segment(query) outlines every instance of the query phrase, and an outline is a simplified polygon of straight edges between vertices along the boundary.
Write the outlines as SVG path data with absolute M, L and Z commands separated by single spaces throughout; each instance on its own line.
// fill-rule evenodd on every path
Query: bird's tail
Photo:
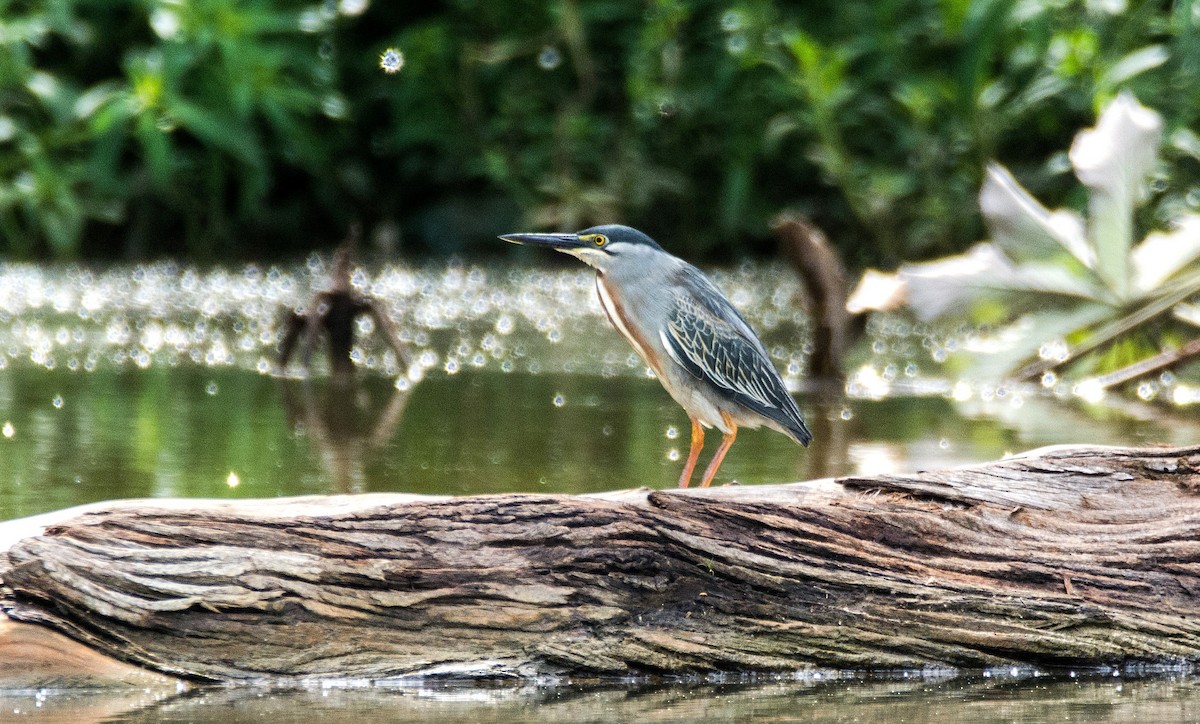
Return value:
M 786 394 L 786 398 L 780 408 L 776 418 L 788 435 L 801 445 L 807 447 L 814 437 L 804 421 L 800 410 L 795 400 L 790 394 Z
M 789 435 L 795 440 L 806 448 L 812 440 L 813 436 L 803 420 L 797 415 L 794 420 L 790 420 L 786 428 Z

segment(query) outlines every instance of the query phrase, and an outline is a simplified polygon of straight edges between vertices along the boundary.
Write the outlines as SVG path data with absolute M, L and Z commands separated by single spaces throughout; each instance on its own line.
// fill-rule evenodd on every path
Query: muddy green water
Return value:
M 631 376 L 611 378 L 555 373 L 464 371 L 452 376 L 437 371 L 407 391 L 397 391 L 390 380 L 374 375 L 350 387 L 265 376 L 254 371 L 224 368 L 109 369 L 79 373 L 11 365 L 0 376 L 0 519 L 15 518 L 97 500 L 137 497 L 271 497 L 287 495 L 362 492 L 457 494 L 508 492 L 591 492 L 637 486 L 672 487 L 688 447 L 688 419 L 654 380 Z M 986 460 L 1039 445 L 1085 441 L 1112 444 L 1197 441 L 1196 427 L 1141 421 L 1120 415 L 1103 422 L 1052 400 L 1028 399 L 1018 420 L 966 409 L 944 396 L 818 400 L 801 395 L 800 400 L 817 440 L 807 451 L 771 430 L 741 432 L 721 471 L 721 482 L 770 483 L 861 473 L 912 470 Z
M 361 370 L 352 385 L 336 386 L 318 369 L 311 380 L 277 373 L 274 362 L 283 312 L 304 304 L 325 277 L 319 258 L 292 267 L 201 270 L 169 264 L 103 270 L 0 265 L 0 521 L 108 498 L 177 497 L 229 498 L 386 491 L 448 495 L 524 491 L 572 493 L 674 485 L 688 446 L 688 420 L 602 317 L 588 272 L 452 265 L 436 268 L 383 267 L 357 271 L 354 285 L 384 302 L 421 369 L 397 384 L 398 362 L 363 322 L 354 354 Z M 489 688 L 442 685 L 273 691 L 130 692 L 104 695 L 28 692 L 0 693 L 0 719 L 60 721 L 367 720 L 509 721 L 696 720 L 857 721 L 1200 721 L 1194 679 L 1179 676 L 1074 678 L 1057 676 L 912 675 L 889 679 L 847 677 L 754 683 Z M 801 372 L 810 348 L 797 285 L 785 269 L 749 264 L 714 276 L 760 332 L 817 437 L 807 451 L 772 431 L 743 431 L 724 464 L 718 483 L 764 484 L 861 473 L 899 472 L 977 462 L 1052 443 L 1196 444 L 1200 430 L 1191 409 L 1153 402 L 1185 384 L 1169 375 L 1148 382 L 1142 401 L 1087 405 L 1056 382 L 1006 389 L 956 378 L 953 352 L 972 343 L 972 332 L 927 329 L 901 319 L 877 319 L 855 356 L 846 390 L 819 393 L 808 388 Z
M 829 722 L 885 722 L 891 724 L 1023 724 L 1036 722 L 1160 724 L 1200 721 L 1200 699 L 1197 679 L 1170 675 L 1133 679 L 1103 675 L 1008 675 L 989 672 L 985 675 L 899 675 L 889 678 L 851 676 L 783 682 L 700 683 L 563 686 L 463 686 L 432 684 L 419 686 L 282 690 L 204 689 L 180 693 L 136 692 L 117 694 L 46 692 L 0 693 L 0 720 L 26 722 L 459 722 L 482 724 L 517 722 Z
M 377 491 L 460 494 L 514 491 L 582 492 L 674 484 L 689 445 L 690 423 L 602 315 L 588 269 L 503 266 L 364 267 L 354 271 L 354 287 L 382 303 L 417 362 L 408 377 L 367 320 L 361 320 L 354 356 L 361 371 L 351 386 L 333 386 L 319 364 L 308 380 L 294 367 L 281 376 L 275 362 L 285 312 L 305 305 L 327 282 L 324 261 L 317 256 L 292 266 L 201 269 L 168 263 L 105 269 L 0 264 L 0 521 L 101 499 L 156 496 L 249 497 Z M 860 473 L 894 472 L 988 460 L 1009 453 L 1054 443 L 1185 444 L 1200 440 L 1200 429 L 1187 409 L 1169 405 L 1087 406 L 1059 382 L 1009 389 L 956 378 L 954 352 L 978 342 L 973 331 L 928 329 L 899 318 L 875 318 L 854 357 L 846 390 L 819 394 L 807 388 L 802 369 L 811 349 L 801 290 L 790 271 L 776 265 L 750 264 L 712 274 L 759 332 L 801 405 L 817 440 L 807 451 L 770 430 L 742 431 L 717 482 L 772 483 Z M 1185 386 L 1170 376 L 1147 382 L 1147 399 L 1167 397 Z M 703 461 L 716 447 L 712 434 Z

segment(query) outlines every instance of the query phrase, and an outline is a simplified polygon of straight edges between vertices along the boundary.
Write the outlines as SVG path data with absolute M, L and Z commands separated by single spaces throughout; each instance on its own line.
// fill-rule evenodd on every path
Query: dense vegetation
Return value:
M 889 264 L 959 251 L 984 234 L 975 202 L 988 159 L 999 159 L 1050 205 L 1081 205 L 1063 152 L 1078 129 L 1093 124 L 1097 110 L 1124 88 L 1165 116 L 1164 162 L 1140 224 L 1148 226 L 1200 205 L 1200 2 L 957 0 L 872 0 L 786 4 L 763 0 L 451 0 L 445 3 L 344 1 L 302 6 L 270 0 L 0 0 L 0 256 L 122 258 L 169 254 L 205 259 L 291 253 L 336 241 L 356 219 L 384 249 L 445 254 L 487 248 L 492 232 L 514 228 L 572 228 L 619 219 L 660 235 L 675 251 L 712 260 L 770 248 L 766 221 L 783 207 L 800 208 L 826 228 L 852 264 Z M 399 73 L 382 73 L 378 57 L 390 46 L 404 54 Z

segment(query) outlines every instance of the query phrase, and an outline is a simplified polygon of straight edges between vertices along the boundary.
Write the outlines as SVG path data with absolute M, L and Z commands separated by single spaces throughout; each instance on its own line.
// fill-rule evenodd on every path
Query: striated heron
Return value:
M 672 397 L 686 410 L 692 425 L 691 448 L 678 484 L 687 488 L 704 443 L 704 428 L 714 427 L 723 433 L 723 441 L 704 473 L 701 486 L 709 486 L 733 442 L 739 426 L 751 428 L 767 425 L 807 447 L 812 438 L 797 406 L 752 328 L 714 284 L 700 270 L 665 251 L 645 233 L 623 225 L 601 225 L 575 233 L 531 233 L 509 234 L 499 237 L 507 242 L 545 246 L 576 257 L 596 269 L 597 292 L 609 320 L 643 358 Z

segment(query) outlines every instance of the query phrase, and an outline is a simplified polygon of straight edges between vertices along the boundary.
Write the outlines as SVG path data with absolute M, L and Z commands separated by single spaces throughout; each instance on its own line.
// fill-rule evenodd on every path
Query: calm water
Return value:
M 637 486 L 666 487 L 675 484 L 688 444 L 688 419 L 654 380 L 631 376 L 615 377 L 467 370 L 452 376 L 437 371 L 407 391 L 397 390 L 389 379 L 370 375 L 349 388 L 225 368 L 107 369 L 84 373 L 9 365 L 0 380 L 0 508 L 1 520 L 98 500 L 134 497 L 271 497 L 285 495 L 383 491 L 441 494 L 509 492 L 590 492 Z M 855 473 L 911 470 L 985 460 L 1039 445 L 1083 441 L 1101 443 L 1196 442 L 1200 437 L 1196 425 L 1140 421 L 1115 413 L 1107 422 L 1051 400 L 1029 399 L 1011 419 L 937 396 L 823 401 L 801 395 L 801 404 L 818 440 L 807 451 L 777 433 L 761 430 L 741 432 L 721 471 L 721 479 L 751 484 L 792 481 Z
M 239 722 L 243 721 L 424 722 L 594 722 L 617 721 L 663 722 L 740 721 L 936 723 L 1006 724 L 1039 722 L 1159 724 L 1200 721 L 1200 679 L 1172 676 L 1131 679 L 1109 676 L 1071 676 L 1065 672 L 1059 675 L 898 676 L 890 679 L 853 677 L 765 683 L 534 687 L 468 687 L 441 685 L 290 690 L 204 689 L 181 693 L 128 691 L 125 695 L 69 693 L 0 693 L 0 717 L 8 721 L 47 722 Z
M 104 270 L 0 265 L 0 520 L 111 498 L 168 496 L 247 497 L 374 491 L 463 494 L 516 491 L 581 492 L 674 484 L 689 444 L 689 421 L 601 315 L 590 270 L 463 267 L 359 269 L 354 286 L 384 303 L 419 363 L 410 377 L 402 377 L 394 355 L 364 321 L 354 353 L 362 371 L 351 387 L 334 386 L 318 369 L 312 381 L 276 375 L 275 360 L 283 313 L 304 304 L 326 282 L 324 262 L 316 257 L 292 267 L 200 270 L 166 263 Z M 754 324 L 798 398 L 817 440 L 807 451 L 770 430 L 742 431 L 723 467 L 718 482 L 771 483 L 859 473 L 891 472 L 976 462 L 1050 443 L 1187 444 L 1200 440 L 1200 427 L 1184 407 L 1087 407 L 1060 384 L 1007 389 L 953 380 L 946 370 L 955 350 L 973 343 L 972 335 L 933 330 L 893 318 L 873 321 L 844 394 L 806 393 L 801 371 L 810 348 L 798 285 L 786 268 L 748 264 L 713 276 Z M 714 433 L 702 461 L 716 448 Z M 1183 384 L 1165 378 L 1158 387 Z
M 353 385 L 339 387 L 318 371 L 311 381 L 277 374 L 274 363 L 282 316 L 323 285 L 325 266 L 316 258 L 294 267 L 203 271 L 169 264 L 97 270 L 0 265 L 0 521 L 103 499 L 138 497 L 253 497 L 379 491 L 447 494 L 600 491 L 633 486 L 672 487 L 688 449 L 689 421 L 604 320 L 587 271 L 451 266 L 419 269 L 388 267 L 357 271 L 354 285 L 382 301 L 419 361 L 419 369 L 402 378 L 395 358 L 362 323 L 356 355 L 361 371 Z M 797 285 L 786 269 L 753 264 L 714 275 L 758 330 L 805 412 L 817 440 L 807 451 L 770 430 L 741 432 L 717 482 L 772 483 L 851 474 L 905 471 L 983 461 L 1038 446 L 1057 443 L 1196 444 L 1200 429 L 1188 409 L 1151 402 L 1185 386 L 1170 376 L 1151 381 L 1138 404 L 1088 405 L 1054 380 L 1022 389 L 973 384 L 950 375 L 955 352 L 976 342 L 973 332 L 930 330 L 897 318 L 873 320 L 845 391 L 819 394 L 806 389 L 801 371 L 810 348 Z M 52 720 L 123 720 L 298 719 L 312 711 L 336 719 L 546 721 L 743 719 L 932 721 L 1111 721 L 1200 719 L 1192 679 L 919 678 L 909 681 L 819 681 L 715 686 L 471 689 L 444 687 L 348 690 L 151 692 L 91 697 L 20 694 L 0 696 L 0 720 L 9 712 Z

